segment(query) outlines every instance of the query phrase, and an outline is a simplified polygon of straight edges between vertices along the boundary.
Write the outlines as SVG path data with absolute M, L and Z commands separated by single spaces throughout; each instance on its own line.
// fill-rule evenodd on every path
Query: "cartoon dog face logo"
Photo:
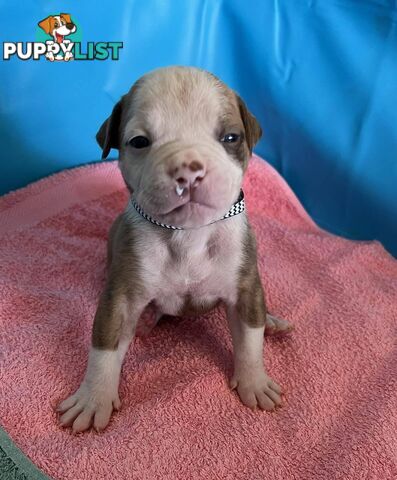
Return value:
M 73 22 L 70 14 L 61 13 L 58 15 L 48 16 L 37 24 L 44 30 L 46 34 L 51 36 L 54 40 L 45 42 L 49 45 L 56 43 L 64 43 L 65 44 L 70 43 L 70 40 L 63 38 L 77 31 L 77 27 Z M 66 52 L 65 56 L 57 55 L 55 58 L 53 52 L 48 52 L 46 56 L 48 60 L 52 61 L 57 60 L 63 60 L 67 61 L 73 58 L 73 54 L 70 52 Z

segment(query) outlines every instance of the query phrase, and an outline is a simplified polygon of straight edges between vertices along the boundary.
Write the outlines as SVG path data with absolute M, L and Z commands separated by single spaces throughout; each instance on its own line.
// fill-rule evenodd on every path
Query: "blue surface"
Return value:
M 393 0 L 137 0 L 75 2 L 65 0 L 10 2 L 3 0 L 0 5 L 1 41 L 35 41 L 36 24 L 50 13 L 65 12 L 76 18 L 81 26 L 83 41 L 124 41 L 120 61 L 76 61 L 68 63 L 42 61 L 0 60 L 0 194 L 57 171 L 83 163 L 99 160 L 100 152 L 94 138 L 97 129 L 121 94 L 125 93 L 133 81 L 148 70 L 171 64 L 195 65 L 211 70 L 239 92 L 262 124 L 264 136 L 256 151 L 274 165 L 287 180 L 315 221 L 325 228 L 348 237 L 363 239 L 378 239 L 397 256 L 397 2 Z

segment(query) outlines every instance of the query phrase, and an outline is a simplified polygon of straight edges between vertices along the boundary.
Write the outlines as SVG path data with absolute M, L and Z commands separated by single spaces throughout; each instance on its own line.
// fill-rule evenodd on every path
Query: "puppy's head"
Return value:
M 49 16 L 42 20 L 38 24 L 47 34 L 52 36 L 60 43 L 62 42 L 64 37 L 76 31 L 76 25 L 72 21 L 70 14 L 62 13 L 59 15 L 53 16 Z
M 252 150 L 261 135 L 261 128 L 242 100 L 222 82 L 210 73 L 191 67 L 169 67 L 152 72 L 141 78 L 115 106 L 111 115 L 103 124 L 97 134 L 97 140 L 103 151 L 103 157 L 107 156 L 111 148 L 119 149 L 119 165 L 125 181 L 144 211 L 160 222 L 188 227 L 203 225 L 221 217 L 238 198 L 243 176 Z

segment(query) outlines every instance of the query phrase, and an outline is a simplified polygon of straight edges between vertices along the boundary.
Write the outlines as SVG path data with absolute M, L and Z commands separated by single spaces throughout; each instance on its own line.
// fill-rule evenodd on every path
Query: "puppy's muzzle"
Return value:
M 171 196 L 179 197 L 183 196 L 185 200 L 188 195 L 192 199 L 198 196 L 201 196 L 200 192 L 202 185 L 208 181 L 208 166 L 211 161 L 210 156 L 203 148 L 197 145 L 183 145 L 170 142 L 170 144 L 160 147 L 156 155 L 157 159 L 154 176 L 158 176 L 163 178 L 162 184 L 167 186 L 170 190 Z
M 232 202 L 236 200 L 240 186 L 238 182 L 233 182 L 233 177 L 225 167 L 221 157 L 223 152 L 222 147 L 203 143 L 187 143 L 176 141 L 171 141 L 150 152 L 150 157 L 144 164 L 139 184 L 135 191 L 135 200 L 148 215 L 162 222 L 187 227 L 207 224 L 226 212 Z

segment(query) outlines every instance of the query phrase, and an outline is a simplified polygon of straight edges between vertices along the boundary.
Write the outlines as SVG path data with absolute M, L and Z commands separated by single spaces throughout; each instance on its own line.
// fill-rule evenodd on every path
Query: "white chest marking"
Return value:
M 136 253 L 140 259 L 142 280 L 151 298 L 156 304 L 161 312 L 170 315 L 176 315 L 184 304 L 187 296 L 196 304 L 202 306 L 215 303 L 219 298 L 233 302 L 236 300 L 239 268 L 242 262 L 243 249 L 242 240 L 246 222 L 245 213 L 197 230 L 166 232 L 162 231 L 161 227 L 153 226 L 138 216 L 132 207 L 127 207 L 128 215 L 134 223 L 134 235 L 137 240 L 136 245 Z

